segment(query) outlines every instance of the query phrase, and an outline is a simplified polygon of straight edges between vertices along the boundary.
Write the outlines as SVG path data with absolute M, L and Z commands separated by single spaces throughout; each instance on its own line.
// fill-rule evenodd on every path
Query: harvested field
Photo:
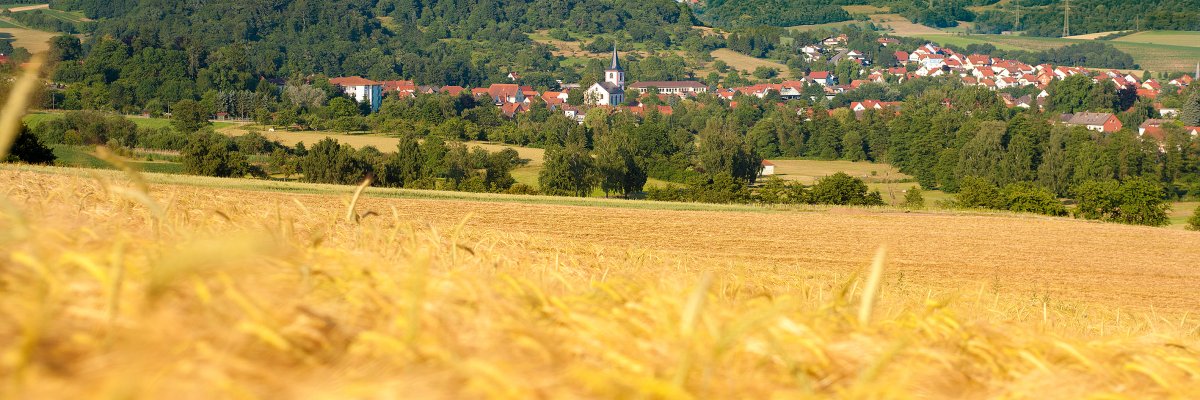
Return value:
M 728 49 L 717 49 L 710 54 L 715 58 L 724 61 L 731 67 L 738 70 L 748 72 L 753 72 L 757 67 L 764 66 L 774 68 L 779 71 L 779 76 L 785 78 L 790 77 L 790 72 L 786 65 L 775 61 L 753 57 Z
M 1198 307 L 1200 233 L 1019 216 L 926 214 L 852 208 L 779 210 L 713 206 L 706 211 L 588 207 L 510 202 L 380 198 L 386 191 L 371 190 L 355 204 L 348 200 L 351 187 L 311 186 L 341 194 L 317 195 L 154 184 L 145 188 L 114 173 L 6 166 L 0 169 L 4 258 L 0 259 L 0 349 L 10 356 L 0 367 L 11 383 L 0 390 L 8 398 L 388 397 L 399 391 L 419 398 L 627 398 L 638 397 L 705 398 L 831 397 L 888 398 L 1086 397 L 1103 394 L 1128 397 L 1184 397 L 1198 390 L 1195 319 L 1184 313 Z M 205 184 L 250 185 L 242 180 L 177 177 Z
M 12 12 L 18 12 L 36 10 L 42 10 L 49 9 L 49 4 L 37 4 L 33 5 L 23 4 L 6 4 L 4 5 L 0 5 L 0 10 L 6 10 Z
M 891 12 L 889 7 L 881 7 L 869 5 L 844 5 L 840 7 L 847 12 L 853 14 L 882 14 Z
M 550 37 L 547 30 L 536 31 L 529 35 L 530 39 L 536 42 L 548 45 L 555 49 L 550 52 L 555 56 L 563 56 L 568 58 L 597 59 L 607 59 L 612 56 L 610 51 L 595 53 L 583 50 L 582 47 L 588 41 L 592 40 L 592 38 L 578 37 L 571 41 L 566 41 L 555 39 Z M 628 57 L 631 53 L 643 57 L 650 55 L 641 43 L 633 43 L 634 50 L 622 48 L 618 48 L 618 52 L 621 57 Z
M 1105 32 L 1101 32 L 1079 35 L 1075 35 L 1064 37 L 1064 39 L 1092 40 L 1112 34 L 1120 32 L 1121 31 L 1109 31 Z
M 60 33 L 37 30 L 32 29 L 7 27 L 5 28 L 0 28 L 0 34 L 8 34 L 15 39 L 13 43 L 15 47 L 23 47 L 35 54 L 49 50 L 50 46 L 50 40 L 55 36 L 60 35 Z
M 777 176 L 783 179 L 799 181 L 807 185 L 811 185 L 821 178 L 840 172 L 846 173 L 852 176 L 860 178 L 869 183 L 912 179 L 912 177 L 902 173 L 893 166 L 883 163 L 859 162 L 836 160 L 769 160 L 776 165 L 775 171 Z
M 949 33 L 937 29 L 914 23 L 899 14 L 874 14 L 870 16 L 871 21 L 880 29 L 890 31 L 889 33 L 900 36 L 942 35 L 948 35 Z

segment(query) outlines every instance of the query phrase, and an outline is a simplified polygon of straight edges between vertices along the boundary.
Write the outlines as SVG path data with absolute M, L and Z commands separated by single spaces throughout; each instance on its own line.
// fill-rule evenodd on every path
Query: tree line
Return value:
M 1200 0 L 1153 0 L 1133 2 L 1117 0 L 1075 0 L 1071 2 L 1072 12 L 1070 18 L 1071 33 L 1075 35 L 1110 31 L 1151 30 L 1176 30 L 1191 31 L 1200 30 Z M 975 20 L 975 28 L 989 34 L 1005 30 L 1018 30 L 1034 36 L 1059 37 L 1063 33 L 1064 10 L 1063 2 L 1059 0 L 1021 0 L 1011 2 L 1000 9 L 980 13 Z M 1015 18 L 1016 5 L 1021 7 L 1021 21 L 1018 27 Z

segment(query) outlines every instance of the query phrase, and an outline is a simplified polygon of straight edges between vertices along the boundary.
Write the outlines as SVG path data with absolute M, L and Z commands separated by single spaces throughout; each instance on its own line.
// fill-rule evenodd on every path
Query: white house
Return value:
M 585 93 L 585 98 L 590 104 L 615 106 L 621 104 L 625 101 L 625 79 L 623 69 L 619 66 L 618 54 L 614 45 L 610 67 L 605 70 L 605 77 L 604 81 L 593 84 Z
M 382 102 L 382 83 L 373 81 L 357 76 L 349 77 L 331 78 L 329 83 L 341 88 L 346 94 L 351 96 L 356 101 L 360 103 L 369 103 L 373 112 L 378 111 Z
M 807 80 L 821 85 L 827 87 L 836 84 L 836 78 L 833 74 L 828 71 L 813 71 L 807 76 Z
M 761 171 L 760 176 L 770 176 L 775 174 L 775 165 L 769 161 L 764 159 L 761 163 Z

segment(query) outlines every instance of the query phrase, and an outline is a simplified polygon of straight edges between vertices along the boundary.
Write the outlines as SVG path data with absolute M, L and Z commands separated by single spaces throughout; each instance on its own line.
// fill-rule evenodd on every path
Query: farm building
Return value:
M 775 165 L 769 161 L 764 159 L 761 163 L 761 171 L 760 176 L 770 176 L 775 174 Z

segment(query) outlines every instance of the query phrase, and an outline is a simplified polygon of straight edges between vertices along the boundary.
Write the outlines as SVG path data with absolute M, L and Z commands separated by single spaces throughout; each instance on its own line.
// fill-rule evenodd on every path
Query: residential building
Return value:
M 629 85 L 629 89 L 634 90 L 642 94 L 647 93 L 651 88 L 655 89 L 657 94 L 681 95 L 687 95 L 708 92 L 708 86 L 696 81 L 645 81 Z
M 1082 126 L 1094 131 L 1107 133 L 1119 131 L 1123 126 L 1117 117 L 1110 113 L 1081 112 L 1074 114 L 1061 114 L 1060 121 L 1067 125 L 1076 126 Z
M 373 81 L 357 76 L 349 77 L 331 78 L 330 83 L 337 87 L 339 87 L 356 101 L 360 103 L 369 103 L 371 108 L 372 112 L 378 111 L 382 102 L 382 83 Z

